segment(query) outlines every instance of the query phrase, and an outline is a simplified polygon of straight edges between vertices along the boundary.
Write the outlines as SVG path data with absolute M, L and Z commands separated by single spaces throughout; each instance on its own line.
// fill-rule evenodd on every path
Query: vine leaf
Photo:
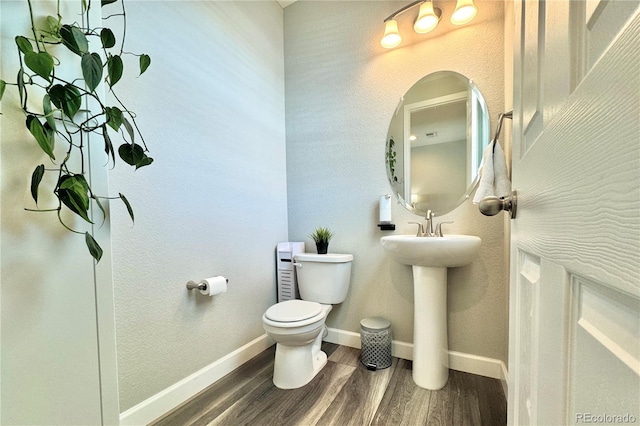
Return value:
M 60 36 L 64 45 L 70 50 L 74 53 L 80 56 L 88 52 L 88 42 L 84 34 L 81 29 L 75 26 L 63 25 L 60 29 Z
M 131 206 L 126 197 L 121 193 L 119 193 L 119 196 L 123 203 L 124 203 L 131 218 L 132 222 L 134 222 L 134 214 Z
M 142 75 L 147 69 L 150 65 L 151 63 L 151 59 L 149 55 L 143 54 L 140 57 L 139 61 L 140 65 L 140 74 L 138 75 Z
M 123 63 L 121 58 L 117 55 L 113 55 L 108 58 L 107 63 L 109 82 L 110 87 L 112 87 L 119 81 L 122 76 L 123 72 Z
M 62 175 L 58 182 L 57 195 L 61 202 L 71 210 L 80 216 L 89 223 L 93 223 L 87 215 L 89 207 L 89 187 L 87 182 L 83 175 L 79 174 L 71 175 L 72 174 Z
M 115 155 L 113 145 L 109 136 L 107 130 L 106 126 L 103 124 L 102 126 L 103 136 L 105 144 L 105 153 L 113 159 L 113 160 L 115 164 Z
M 45 168 L 43 164 L 37 166 L 32 174 L 31 185 L 31 193 L 34 200 L 37 205 L 38 199 L 38 188 L 43 176 L 44 176 Z
M 124 144 L 120 146 L 118 151 L 119 155 L 123 161 L 130 165 L 135 166 L 136 170 L 142 167 L 149 165 L 153 162 L 153 158 L 147 156 L 141 146 L 134 143 L 132 144 Z
M 1 100 L 5 91 L 6 87 L 6 83 L 5 81 L 0 79 L 0 100 Z
M 44 52 L 35 52 L 31 51 L 24 54 L 24 60 L 27 67 L 45 79 L 45 80 L 50 81 L 50 76 L 53 70 L 54 64 L 53 58 L 48 53 Z
M 75 86 L 68 84 L 64 86 L 58 84 L 51 87 L 48 92 L 51 101 L 56 107 L 61 108 L 66 115 L 72 120 L 75 115 L 80 109 L 82 101 L 80 91 Z
M 16 81 L 20 98 L 20 104 L 24 106 L 24 101 L 26 94 L 24 83 L 24 72 L 22 68 L 23 67 L 21 67 L 18 72 Z
M 154 160 L 152 160 L 154 159 L 145 155 L 145 157 L 140 161 L 136 164 L 136 170 L 142 167 L 152 164 Z
M 91 256 L 95 259 L 97 264 L 99 262 L 103 254 L 103 250 L 93 237 L 92 235 L 85 231 L 85 241 Z
M 101 0 L 101 6 L 103 6 L 113 3 L 114 3 L 118 0 Z
M 56 126 L 54 117 L 52 111 L 50 96 L 46 93 L 43 98 L 43 113 L 44 111 L 46 121 L 49 125 L 51 129 L 55 131 L 56 130 Z
M 100 82 L 102 77 L 103 65 L 100 56 L 96 53 L 85 53 L 82 57 L 81 62 L 81 66 L 84 79 L 88 87 L 90 92 L 93 92 Z
M 61 16 L 57 15 L 59 16 L 57 18 L 52 16 L 47 16 L 46 21 L 49 28 L 50 36 L 54 37 L 58 40 L 60 40 L 60 35 L 59 35 L 61 27 L 60 22 L 61 24 Z
M 26 121 L 27 127 L 36 140 L 41 149 L 53 160 L 56 160 L 53 152 L 55 140 L 55 132 L 47 125 L 43 126 L 41 122 L 33 115 L 29 115 Z
M 142 161 L 145 156 L 144 150 L 141 146 L 134 143 L 135 144 L 124 144 L 119 147 L 118 152 L 121 159 L 130 165 L 135 166 L 141 161 Z
M 105 110 L 107 121 L 106 123 L 116 131 L 121 127 L 123 118 L 122 111 L 117 107 L 106 107 Z
M 92 198 L 93 198 L 96 204 L 99 208 L 101 210 L 103 219 L 101 225 L 99 226 L 102 226 L 103 225 L 107 215 L 106 212 L 105 208 L 103 206 L 98 197 L 93 196 Z
M 132 144 L 134 141 L 135 134 L 133 128 L 129 122 L 126 117 L 122 116 L 122 122 L 130 137 L 131 141 Z
M 116 43 L 116 40 L 114 35 L 112 31 L 108 28 L 103 28 L 100 33 L 100 37 L 102 45 L 105 49 L 108 48 L 114 47 Z
M 26 37 L 20 36 L 16 36 L 15 41 L 20 51 L 24 54 L 26 54 L 30 52 L 33 52 L 33 47 L 31 43 Z

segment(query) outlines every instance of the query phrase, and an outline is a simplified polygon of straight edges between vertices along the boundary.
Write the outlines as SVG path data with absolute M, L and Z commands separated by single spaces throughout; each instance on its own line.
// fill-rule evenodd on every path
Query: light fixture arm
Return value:
M 383 22 L 386 22 L 392 19 L 401 14 L 407 10 L 417 5 L 430 0 L 417 0 L 399 9 L 385 19 L 384 20 Z

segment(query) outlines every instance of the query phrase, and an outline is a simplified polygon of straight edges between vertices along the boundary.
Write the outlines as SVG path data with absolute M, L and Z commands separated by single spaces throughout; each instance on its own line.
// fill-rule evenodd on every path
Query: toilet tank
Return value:
M 324 304 L 336 304 L 341 303 L 345 300 L 349 287 L 353 255 L 347 254 L 337 254 L 333 253 L 325 254 L 318 254 L 302 253 L 295 255 L 295 261 L 299 292 L 300 296 L 302 300 L 312 301 Z

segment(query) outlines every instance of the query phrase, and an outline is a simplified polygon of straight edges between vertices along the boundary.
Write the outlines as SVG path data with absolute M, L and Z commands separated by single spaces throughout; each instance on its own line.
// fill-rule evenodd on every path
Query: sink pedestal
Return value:
M 415 383 L 420 387 L 432 390 L 441 389 L 447 383 L 449 370 L 448 355 L 447 316 L 447 267 L 430 267 L 413 265 L 414 295 L 414 332 L 413 355 L 413 369 L 412 376 Z
M 393 235 L 381 237 L 382 248 L 394 259 L 403 264 L 412 266 L 414 293 L 414 335 L 413 358 L 413 380 L 420 387 L 437 391 L 446 385 L 448 378 L 447 295 L 447 268 L 465 266 L 471 263 L 480 249 L 481 239 L 475 236 L 459 235 L 452 235 L 441 237 L 422 237 L 406 235 Z

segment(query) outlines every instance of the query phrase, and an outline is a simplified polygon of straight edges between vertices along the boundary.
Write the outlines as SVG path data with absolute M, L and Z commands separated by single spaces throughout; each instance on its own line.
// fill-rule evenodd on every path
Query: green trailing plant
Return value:
M 316 243 L 328 243 L 330 239 L 334 236 L 333 232 L 331 231 L 327 228 L 322 227 L 318 227 L 310 236 L 314 241 Z
M 395 174 L 396 152 L 394 148 L 395 144 L 393 138 L 389 138 L 388 149 L 385 156 L 386 162 L 388 166 L 389 172 L 390 177 L 393 182 L 397 182 L 398 179 Z
M 101 210 L 103 217 L 106 213 L 100 201 L 111 198 L 121 200 L 133 222 L 134 214 L 128 199 L 121 193 L 116 197 L 99 196 L 93 192 L 88 181 L 85 163 L 88 156 L 88 144 L 100 144 L 109 159 L 108 164 L 116 165 L 116 156 L 110 132 L 120 133 L 125 142 L 117 148 L 118 158 L 137 169 L 151 164 L 154 160 L 147 155 L 148 149 L 136 122 L 136 114 L 126 108 L 113 89 L 124 74 L 123 55 L 133 55 L 139 58 L 138 75 L 142 75 L 150 66 L 151 58 L 145 54 L 135 54 L 124 51 L 126 31 L 126 14 L 123 0 L 102 0 L 100 6 L 118 2 L 121 12 L 104 17 L 100 25 L 114 18 L 125 20 L 119 40 L 110 28 L 102 25 L 91 27 L 89 14 L 93 0 L 79 0 L 84 10 L 79 21 L 64 22 L 58 2 L 57 15 L 47 17 L 43 28 L 36 28 L 33 7 L 36 2 L 27 0 L 32 34 L 15 36 L 15 41 L 20 65 L 15 83 L 0 80 L 0 101 L 9 85 L 18 90 L 20 106 L 26 117 L 26 128 L 37 144 L 47 156 L 50 163 L 37 165 L 31 176 L 31 194 L 38 208 L 25 210 L 40 212 L 56 212 L 59 222 L 69 231 L 83 235 L 90 254 L 98 263 L 104 251 L 90 233 L 78 231 L 64 221 L 61 212 L 65 207 L 86 221 L 93 224 L 89 212 L 91 201 Z M 43 177 L 48 173 L 56 173 L 54 188 L 47 189 L 58 199 L 57 207 L 41 208 L 38 203 Z M 74 78 L 63 78 L 58 71 L 62 61 L 59 57 L 66 50 L 71 51 L 76 59 L 65 59 L 65 66 L 69 62 L 78 71 Z M 104 91 L 110 92 L 114 101 L 107 104 Z M 67 150 L 55 149 L 58 144 L 64 144 Z M 92 105 L 91 109 L 83 109 L 83 105 Z M 103 91 L 99 85 L 105 83 Z

